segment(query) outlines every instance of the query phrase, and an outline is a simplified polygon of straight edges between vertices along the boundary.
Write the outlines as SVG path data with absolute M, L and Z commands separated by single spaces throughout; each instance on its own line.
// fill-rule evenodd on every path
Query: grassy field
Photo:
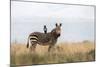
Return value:
M 25 65 L 40 64 L 46 64 L 59 63 L 63 63 L 67 62 L 65 63 L 76 62 L 90 61 L 94 61 L 95 59 L 95 47 L 94 43 L 86 41 L 82 41 L 84 42 L 74 42 L 68 43 L 68 42 L 56 44 L 55 48 L 52 49 L 51 52 L 48 52 L 48 46 L 43 46 L 37 45 L 36 50 L 36 52 L 32 53 L 28 50 L 30 49 L 27 49 L 25 44 L 11 44 L 11 65 Z

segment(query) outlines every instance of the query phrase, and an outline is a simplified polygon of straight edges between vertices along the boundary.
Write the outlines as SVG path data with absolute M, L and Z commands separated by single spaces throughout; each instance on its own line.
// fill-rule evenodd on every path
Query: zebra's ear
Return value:
M 56 27 L 58 26 L 57 22 L 56 25 L 55 23 Z
M 60 23 L 60 28 L 62 25 L 62 23 Z

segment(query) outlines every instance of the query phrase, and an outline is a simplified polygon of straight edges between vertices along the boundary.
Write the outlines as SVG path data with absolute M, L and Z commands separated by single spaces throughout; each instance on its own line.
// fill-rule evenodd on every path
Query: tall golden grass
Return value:
M 48 50 L 48 46 L 45 46 L 37 45 L 36 50 L 34 53 L 30 52 L 30 51 L 28 48 L 27 49 L 25 44 L 11 44 L 11 65 L 25 65 L 40 64 L 44 64 L 59 63 L 63 63 L 67 62 L 65 63 L 76 62 L 90 61 L 94 61 L 95 59 L 95 44 L 91 42 L 83 41 L 85 42 L 81 42 L 73 43 L 75 42 L 71 43 L 73 42 L 69 43 L 68 42 L 66 43 L 62 43 L 56 44 L 56 45 L 49 53 Z

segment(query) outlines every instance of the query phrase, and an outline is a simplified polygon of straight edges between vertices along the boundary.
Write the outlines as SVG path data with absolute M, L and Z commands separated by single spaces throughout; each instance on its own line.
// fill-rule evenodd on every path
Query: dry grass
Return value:
M 48 52 L 48 46 L 43 46 L 37 45 L 36 52 L 34 53 L 32 53 L 28 50 L 30 49 L 27 49 L 25 44 L 12 44 L 11 47 L 11 64 L 14 65 L 25 65 L 40 64 L 44 64 L 59 63 L 63 63 L 68 62 L 66 63 L 73 62 L 77 62 L 81 61 L 79 62 L 86 61 L 94 61 L 95 59 L 95 47 L 94 43 L 90 42 L 79 42 L 75 43 L 60 43 L 55 46 L 56 47 L 52 49 L 51 52 Z

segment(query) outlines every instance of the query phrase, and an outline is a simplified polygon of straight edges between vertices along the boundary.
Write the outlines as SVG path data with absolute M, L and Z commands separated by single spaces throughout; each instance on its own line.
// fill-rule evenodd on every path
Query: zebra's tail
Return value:
M 29 46 L 29 38 L 28 36 L 27 47 L 28 49 Z

